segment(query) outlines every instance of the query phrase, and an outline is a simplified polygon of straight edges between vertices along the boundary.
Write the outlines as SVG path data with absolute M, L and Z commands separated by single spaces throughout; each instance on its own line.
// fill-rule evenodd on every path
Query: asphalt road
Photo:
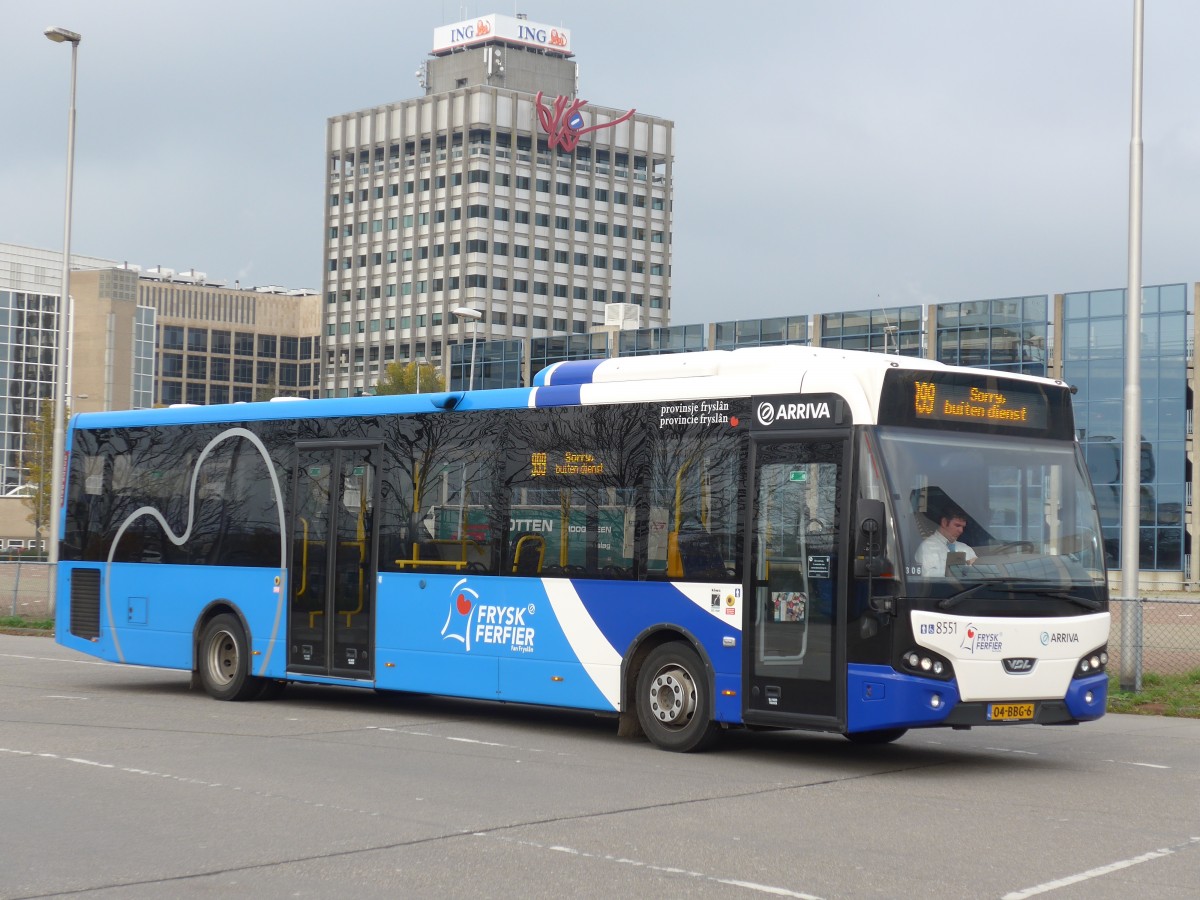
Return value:
M 296 687 L 274 703 L 219 703 L 188 689 L 187 673 L 110 666 L 63 649 L 47 638 L 0 635 L 0 899 L 75 895 L 109 898 L 211 897 L 304 898 L 487 897 L 913 897 L 1194 898 L 1200 881 L 1200 721 L 1118 716 L 1080 727 L 911 732 L 894 745 L 863 749 L 838 737 L 797 733 L 730 733 L 714 753 L 675 756 L 616 736 L 615 722 L 585 715 L 433 698 Z

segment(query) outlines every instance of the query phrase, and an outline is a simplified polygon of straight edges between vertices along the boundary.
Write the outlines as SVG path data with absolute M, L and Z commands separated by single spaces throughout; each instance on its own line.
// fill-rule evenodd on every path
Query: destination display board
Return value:
M 1046 385 L 977 372 L 893 370 L 887 373 L 881 397 L 879 424 L 915 425 L 940 428 L 959 427 L 967 430 L 997 433 L 1043 434 L 1049 437 L 1068 438 L 1073 437 L 1073 421 L 1069 390 L 1066 385 Z

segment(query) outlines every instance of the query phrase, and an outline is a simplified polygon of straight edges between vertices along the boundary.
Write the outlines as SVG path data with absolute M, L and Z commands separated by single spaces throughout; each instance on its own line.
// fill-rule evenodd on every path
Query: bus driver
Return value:
M 965 511 L 957 507 L 950 507 L 943 511 L 937 530 L 923 541 L 918 549 L 917 560 L 920 566 L 921 574 L 927 577 L 945 577 L 948 557 L 952 553 L 962 554 L 962 563 L 969 565 L 973 564 L 977 555 L 971 547 L 959 540 L 967 524 Z

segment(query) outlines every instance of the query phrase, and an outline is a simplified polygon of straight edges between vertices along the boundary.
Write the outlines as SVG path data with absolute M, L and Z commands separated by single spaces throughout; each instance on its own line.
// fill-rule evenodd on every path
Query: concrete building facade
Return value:
M 276 396 L 321 397 L 321 304 L 317 292 L 272 287 L 232 288 L 187 277 L 183 280 L 143 275 L 138 280 L 138 304 L 155 312 L 154 403 L 161 405 L 184 403 L 200 405 L 261 400 Z
M 328 119 L 325 196 L 325 389 L 328 396 L 349 396 L 371 389 L 390 362 L 425 359 L 449 371 L 453 348 L 468 345 L 477 331 L 481 341 L 587 334 L 604 323 L 614 303 L 624 320 L 648 327 L 665 325 L 670 320 L 673 122 L 633 111 L 591 106 L 579 100 L 569 32 L 503 16 L 486 16 L 435 30 L 432 57 L 419 69 L 426 95 Z M 483 313 L 478 325 L 451 312 L 465 306 Z
M 187 403 L 203 404 L 257 400 L 273 396 L 321 396 L 321 302 L 317 292 L 272 287 L 230 288 L 194 271 L 185 273 L 159 268 L 144 270 L 108 259 L 72 255 L 70 307 L 72 345 L 68 347 L 67 404 L 73 413 Z M 29 548 L 36 540 L 22 499 L 30 425 L 41 413 L 42 401 L 53 397 L 61 295 L 61 252 L 13 245 L 0 245 L 0 399 L 3 403 L 0 440 L 0 551 Z

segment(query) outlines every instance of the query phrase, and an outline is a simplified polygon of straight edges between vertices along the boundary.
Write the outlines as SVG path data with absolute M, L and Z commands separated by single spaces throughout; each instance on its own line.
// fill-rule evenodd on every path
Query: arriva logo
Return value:
M 826 402 L 790 403 L 783 403 L 776 405 L 769 402 L 761 402 L 757 409 L 757 418 L 759 423 L 764 426 L 769 426 L 778 421 L 806 421 L 814 419 L 831 419 L 830 405 Z
M 451 601 L 447 619 L 441 631 L 444 640 L 460 641 L 468 653 L 474 645 L 507 646 L 510 651 L 517 653 L 533 653 L 535 630 L 531 622 L 536 610 L 533 602 L 523 606 L 502 606 L 481 602 L 478 592 L 467 586 L 468 579 L 464 578 L 455 584 L 451 592 Z

